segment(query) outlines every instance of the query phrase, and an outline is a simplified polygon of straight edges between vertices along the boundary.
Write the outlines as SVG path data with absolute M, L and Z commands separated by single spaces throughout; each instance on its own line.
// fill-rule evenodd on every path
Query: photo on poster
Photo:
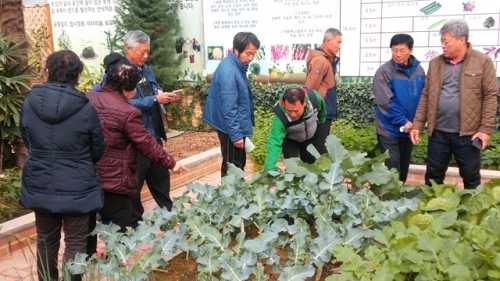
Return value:
M 287 44 L 274 44 L 276 45 L 271 45 L 271 60 L 277 61 L 280 60 L 288 60 L 289 54 L 289 45 Z
M 310 52 L 311 50 L 311 44 L 292 44 L 292 48 L 291 53 L 292 51 L 291 60 L 297 61 L 295 60 L 306 60 L 306 58 Z
M 208 46 L 207 48 L 208 60 L 222 60 L 224 57 L 224 50 L 223 46 Z

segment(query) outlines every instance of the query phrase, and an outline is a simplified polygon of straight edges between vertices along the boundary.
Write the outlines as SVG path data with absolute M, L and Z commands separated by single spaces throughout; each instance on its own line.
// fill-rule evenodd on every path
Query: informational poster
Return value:
M 206 64 L 208 73 L 213 73 L 220 61 L 232 52 L 234 35 L 241 31 L 248 31 L 254 33 L 260 40 L 261 44 L 261 48 L 257 53 L 254 63 L 259 65 L 262 72 L 267 72 L 267 65 L 265 53 L 267 28 L 266 21 L 263 17 L 267 12 L 264 1 L 250 0 L 224 0 L 203 0 L 203 13 L 206 48 Z
M 500 76 L 500 44 L 499 37 L 500 1 L 479 0 L 469 1 L 444 0 L 434 1 L 357 0 L 357 1 L 350 0 L 341 2 L 342 14 L 341 20 L 344 44 L 341 53 L 342 58 L 340 75 L 345 76 L 372 76 L 380 65 L 391 59 L 391 51 L 389 47 L 392 36 L 398 33 L 406 33 L 412 36 L 414 40 L 413 55 L 420 61 L 422 66 L 427 69 L 429 61 L 442 53 L 439 31 L 446 21 L 457 18 L 466 20 L 469 26 L 469 41 L 474 48 L 491 56 L 497 69 L 497 76 Z
M 115 36 L 113 21 L 115 5 L 118 0 L 49 0 L 51 15 L 53 37 L 55 50 L 69 49 L 77 54 L 85 65 L 99 69 L 104 57 L 111 52 L 119 50 L 113 50 L 113 42 L 117 42 L 122 39 Z
M 203 33 L 202 0 L 179 0 L 179 9 L 178 14 L 182 29 L 181 36 L 177 39 L 175 48 L 178 54 L 182 54 L 183 58 L 180 68 L 181 68 L 181 74 L 178 78 L 179 80 L 192 81 L 201 81 L 203 78 L 203 71 L 205 68 L 205 45 L 203 37 Z
M 500 78 L 500 1 L 480 0 L 445 0 L 315 0 L 203 0 L 205 35 L 207 46 L 207 73 L 215 71 L 219 61 L 231 51 L 232 45 L 231 41 L 235 33 L 242 31 L 253 31 L 259 38 L 263 47 L 258 53 L 254 62 L 259 65 L 258 74 L 268 76 L 270 81 L 279 80 L 302 80 L 306 66 L 305 58 L 310 50 L 318 47 L 322 43 L 324 31 L 331 26 L 342 31 L 342 47 L 339 54 L 341 58 L 339 72 L 340 76 L 373 76 L 379 66 L 391 59 L 390 40 L 396 33 L 408 33 L 415 39 L 413 53 L 426 70 L 430 60 L 442 53 L 439 31 L 447 20 L 458 18 L 467 20 L 470 30 L 469 41 L 474 48 L 491 56 Z M 249 73 L 257 73 L 254 68 L 250 67 Z
M 252 32 L 259 38 L 261 45 L 249 69 L 250 74 L 257 75 L 260 79 L 273 81 L 280 80 L 299 83 L 304 81 L 305 77 L 306 63 L 305 59 L 310 50 L 320 45 L 323 41 L 324 33 L 327 28 L 340 26 L 340 1 L 322 0 L 204 0 L 203 3 L 205 31 L 207 68 L 207 73 L 213 73 L 221 60 L 232 52 L 234 34 L 243 31 Z

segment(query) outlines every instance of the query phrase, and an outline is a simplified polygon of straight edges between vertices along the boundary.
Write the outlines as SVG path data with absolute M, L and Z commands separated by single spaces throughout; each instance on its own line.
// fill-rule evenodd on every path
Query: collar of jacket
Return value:
M 234 52 L 233 52 L 229 55 L 228 59 L 230 59 L 242 72 L 246 73 L 248 69 L 248 66 L 243 65 Z
M 138 66 L 130 62 L 127 58 L 128 57 L 124 57 L 124 63 L 130 65 L 136 66 L 139 70 L 145 79 L 149 82 L 151 82 L 157 84 L 157 82 L 151 69 L 147 64 L 145 64 L 141 67 L 142 66 Z
M 320 47 L 320 48 L 316 49 L 319 51 L 323 52 L 325 56 L 330 62 L 331 63 L 333 64 L 331 65 L 338 63 L 339 57 L 335 55 L 332 55 L 327 52 Z
M 112 89 L 106 86 L 103 86 L 101 92 L 103 92 L 111 94 L 118 97 L 119 99 L 123 99 L 124 101 L 128 102 L 128 101 L 123 94 L 118 91 Z

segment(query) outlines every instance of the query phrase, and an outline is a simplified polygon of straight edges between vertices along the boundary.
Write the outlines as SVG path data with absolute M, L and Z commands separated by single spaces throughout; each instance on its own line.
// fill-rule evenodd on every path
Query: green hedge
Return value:
M 372 157 L 379 154 L 374 123 L 375 110 L 376 106 L 372 89 L 371 81 L 362 79 L 348 83 L 338 84 L 338 95 L 339 120 L 333 123 L 331 133 L 336 135 L 341 139 L 344 146 L 350 150 L 363 151 Z M 267 84 L 256 82 L 251 82 L 251 86 L 256 108 L 256 124 L 252 140 L 257 147 L 249 154 L 253 157 L 256 169 L 261 169 L 267 149 L 267 140 L 273 116 L 272 108 L 278 99 L 280 94 L 290 87 L 300 87 L 296 85 L 279 83 Z M 194 112 L 194 106 L 170 105 L 166 109 L 172 111 L 173 118 L 179 121 L 168 123 L 172 129 L 192 130 L 205 130 L 210 127 L 202 121 L 196 128 L 190 123 Z M 500 133 L 495 133 L 487 147 L 482 153 L 482 167 L 489 169 L 500 169 Z M 191 94 L 203 106 L 208 95 L 209 83 L 179 83 L 175 88 L 184 88 L 187 94 Z M 418 164 L 424 164 L 427 153 L 427 133 L 421 133 L 422 142 L 414 147 L 412 155 L 412 162 Z M 500 128 L 500 98 L 498 99 L 499 107 L 496 119 L 496 129 Z

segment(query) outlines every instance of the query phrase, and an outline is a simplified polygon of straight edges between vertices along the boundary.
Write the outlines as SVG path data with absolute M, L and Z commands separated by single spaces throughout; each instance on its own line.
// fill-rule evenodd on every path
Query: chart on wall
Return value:
M 272 79 L 298 81 L 305 79 L 305 58 L 310 50 L 319 47 L 323 39 L 324 31 L 330 27 L 338 28 L 342 33 L 342 47 L 340 53 L 340 76 L 373 76 L 378 67 L 390 59 L 391 55 L 389 46 L 391 37 L 398 33 L 408 33 L 415 39 L 413 53 L 426 70 L 430 60 L 442 53 L 439 31 L 446 21 L 458 18 L 466 20 L 470 29 L 469 41 L 475 49 L 490 55 L 500 76 L 500 1 L 482 0 L 467 1 L 463 0 L 416 0 L 410 1 L 390 0 L 204 0 L 203 5 L 207 68 L 208 73 L 213 73 L 221 59 L 231 53 L 233 36 L 240 31 L 250 31 L 255 33 L 261 41 L 261 47 L 253 63 L 249 68 L 250 73 L 267 76 Z
M 467 21 L 470 30 L 469 41 L 474 48 L 491 56 L 496 66 L 498 76 L 500 76 L 500 53 L 499 30 L 500 1 L 479 0 L 471 1 L 444 0 L 438 1 L 405 1 L 383 0 L 363 0 L 359 1 L 342 1 L 341 21 L 344 45 L 340 56 L 349 58 L 349 64 L 341 63 L 341 76 L 372 76 L 378 67 L 385 62 L 391 59 L 391 52 L 389 46 L 391 37 L 398 33 L 406 33 L 411 35 L 414 40 L 413 55 L 422 62 L 422 66 L 426 69 L 430 60 L 442 53 L 439 30 L 449 19 L 463 19 Z

